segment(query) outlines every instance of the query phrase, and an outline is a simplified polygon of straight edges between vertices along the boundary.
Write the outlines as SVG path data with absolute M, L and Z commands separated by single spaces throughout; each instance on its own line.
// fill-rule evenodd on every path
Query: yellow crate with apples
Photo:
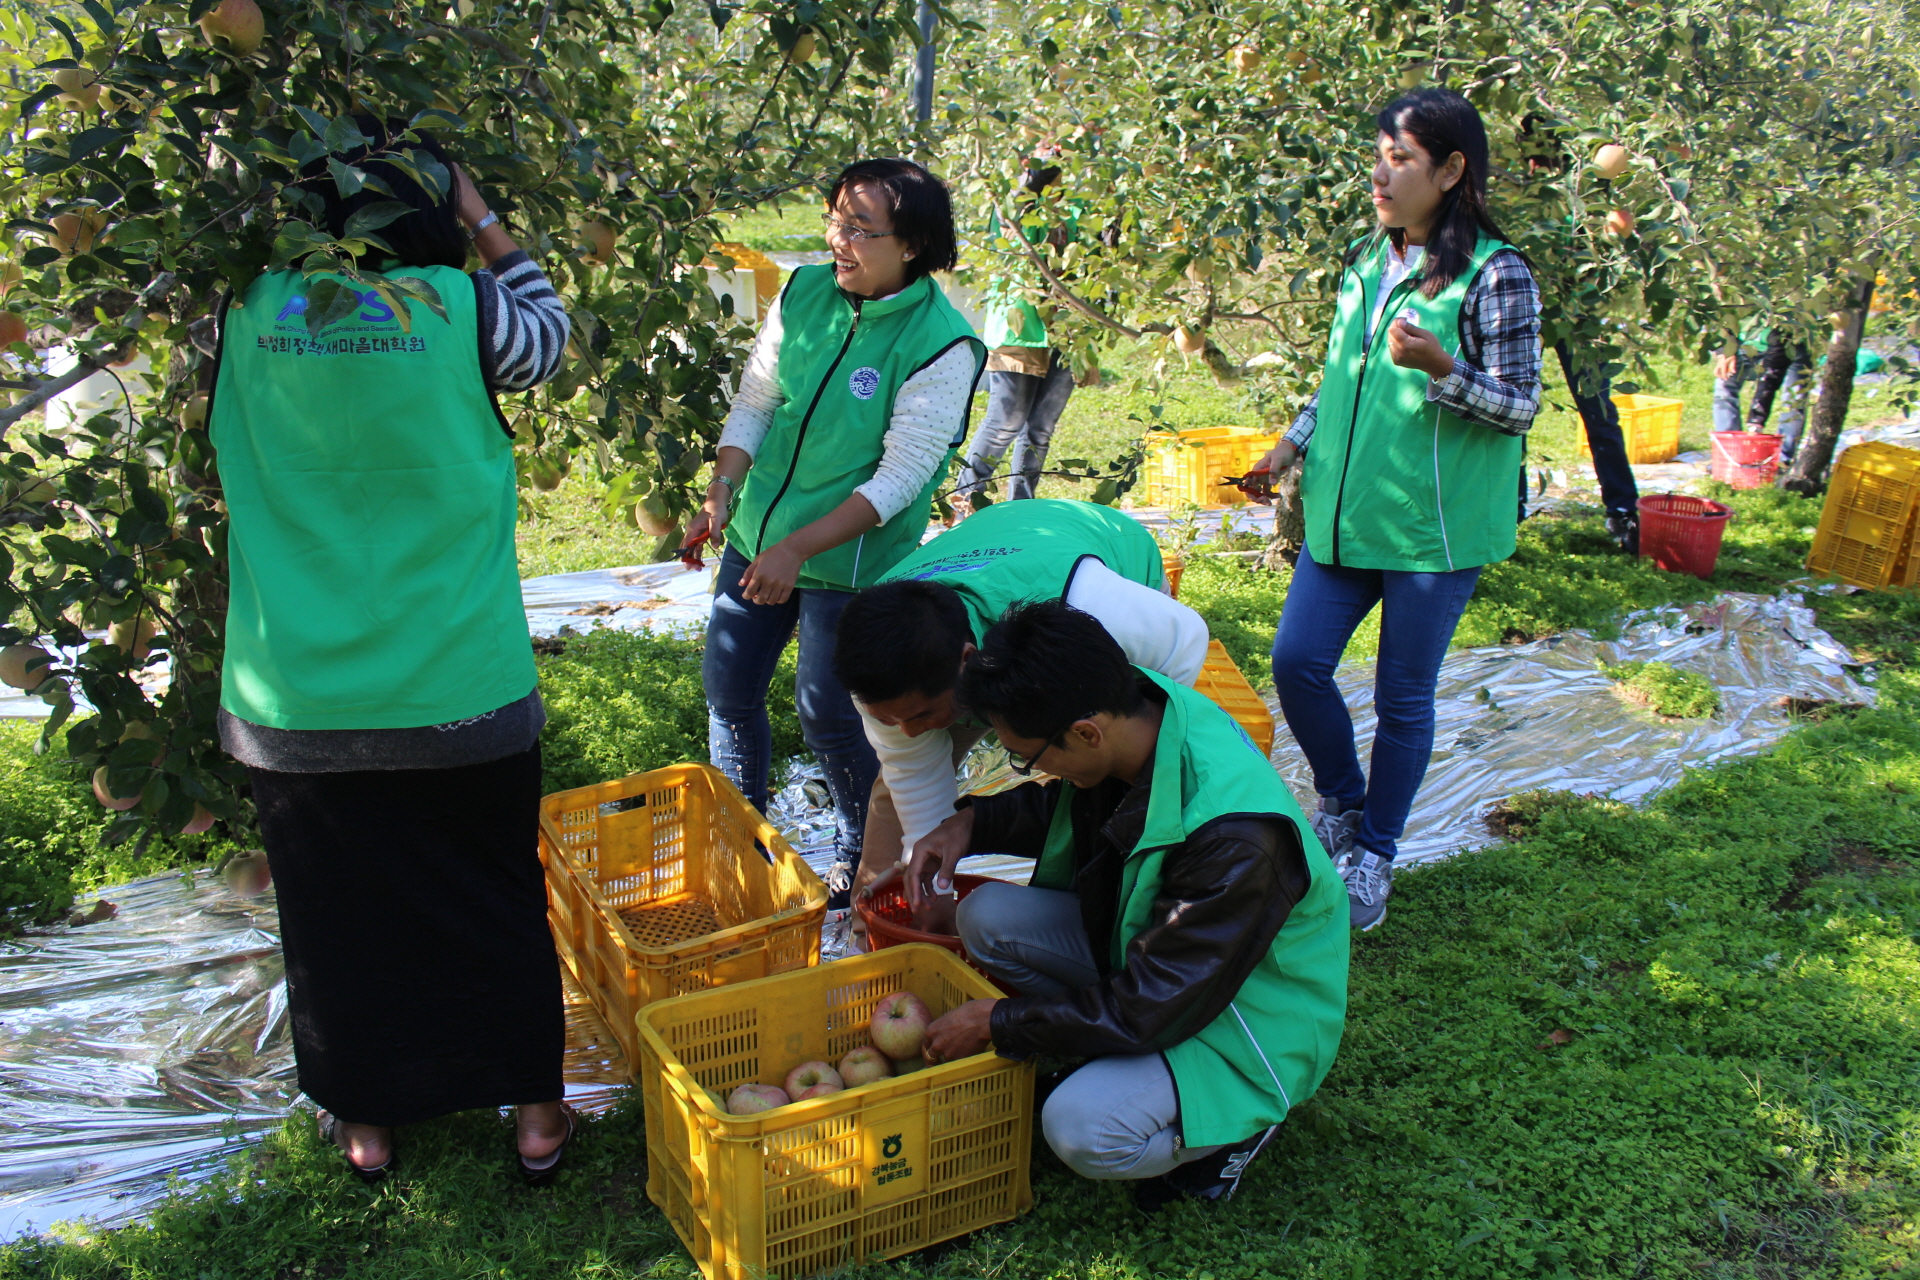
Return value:
M 1017 1216 L 1032 1206 L 1029 1172 L 1033 1122 L 1033 1067 L 987 1052 L 750 1114 L 730 1114 L 726 1101 L 742 1086 L 778 1086 L 810 1059 L 834 1063 L 871 1041 L 875 1007 L 895 992 L 911 992 L 935 1018 L 970 1000 L 1002 994 L 956 956 L 939 947 L 909 943 L 807 969 L 661 1001 L 638 1013 L 640 1073 L 648 1150 L 648 1196 L 664 1212 L 707 1280 L 797 1280 L 874 1258 L 894 1258 Z
M 1248 427 L 1220 426 L 1179 431 L 1150 433 L 1146 438 L 1147 455 L 1141 468 L 1141 500 L 1148 506 L 1175 506 L 1186 504 L 1208 507 L 1245 505 L 1249 498 L 1235 486 L 1218 484 L 1221 477 L 1242 475 L 1279 442 L 1279 434 Z
M 540 804 L 539 848 L 548 887 L 549 921 L 560 958 L 633 1062 L 637 1060 L 634 1016 L 654 1000 L 816 965 L 828 893 L 817 875 L 723 775 L 708 765 L 687 763 L 546 796 Z

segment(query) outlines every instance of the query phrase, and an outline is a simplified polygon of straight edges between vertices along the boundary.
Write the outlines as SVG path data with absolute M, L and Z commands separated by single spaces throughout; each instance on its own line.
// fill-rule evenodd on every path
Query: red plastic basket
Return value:
M 1639 554 L 1666 572 L 1688 573 L 1703 579 L 1712 575 L 1731 509 L 1723 504 L 1690 495 L 1662 494 L 1639 498 Z
M 1716 432 L 1711 435 L 1712 452 L 1709 473 L 1712 478 L 1722 481 L 1737 489 L 1754 489 L 1773 483 L 1779 464 L 1780 438 L 1774 434 L 1750 432 Z
M 1002 985 L 971 959 L 959 937 L 922 931 L 911 926 L 911 911 L 906 896 L 904 878 L 895 878 L 855 900 L 854 907 L 866 924 L 869 949 L 873 951 L 908 943 L 925 943 L 941 947 L 955 954 L 998 985 Z M 959 873 L 953 876 L 957 899 L 963 899 L 983 885 L 1007 882 L 990 877 Z

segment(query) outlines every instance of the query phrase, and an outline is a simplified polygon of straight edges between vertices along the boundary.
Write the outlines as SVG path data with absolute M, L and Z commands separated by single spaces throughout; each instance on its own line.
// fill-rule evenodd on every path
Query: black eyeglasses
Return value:
M 1094 713 L 1088 713 L 1074 718 L 1069 725 L 1047 739 L 1045 745 L 1031 757 L 1023 759 L 1010 749 L 1006 749 L 1007 760 L 1010 768 L 1017 775 L 1023 777 L 1030 776 L 1035 770 L 1041 757 L 1049 750 L 1059 745 L 1061 740 L 1072 725 L 1083 720 L 1091 719 Z
M 823 222 L 828 238 L 837 232 L 844 235 L 852 242 L 859 243 L 893 236 L 898 233 L 892 231 L 876 232 L 862 229 L 828 214 L 823 216 Z

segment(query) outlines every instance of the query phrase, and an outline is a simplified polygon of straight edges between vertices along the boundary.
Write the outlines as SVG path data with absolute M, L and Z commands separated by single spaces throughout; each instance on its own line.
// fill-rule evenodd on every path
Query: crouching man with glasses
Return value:
M 1018 771 L 1054 774 L 992 797 L 974 797 L 916 845 L 908 872 L 909 897 L 924 895 L 969 852 L 1036 857 L 1032 886 L 982 885 L 959 904 L 958 930 L 971 956 L 1021 995 L 962 1004 L 928 1029 L 928 1061 L 949 1061 L 991 1048 L 1005 1056 L 1091 1059 L 1060 1082 L 1043 1103 L 1042 1130 L 1057 1156 L 1086 1178 L 1136 1180 L 1135 1201 L 1151 1212 L 1177 1197 L 1224 1200 L 1290 1109 L 1314 1093 L 1332 1064 L 1345 1019 L 1349 917 L 1343 885 L 1286 785 L 1224 711 L 1203 696 L 1129 661 L 1095 619 L 1056 600 L 1016 607 L 992 627 L 960 677 L 960 698 L 994 727 Z

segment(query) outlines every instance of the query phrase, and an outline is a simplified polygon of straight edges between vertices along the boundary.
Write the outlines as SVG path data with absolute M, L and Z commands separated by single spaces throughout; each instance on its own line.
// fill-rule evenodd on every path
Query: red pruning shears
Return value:
M 1270 470 L 1264 466 L 1249 470 L 1245 475 L 1221 477 L 1218 483 L 1223 486 L 1231 485 L 1252 496 L 1265 497 L 1270 491 Z
M 710 533 L 704 532 L 677 549 L 676 554 L 687 569 L 704 569 L 705 564 L 700 552 L 700 547 L 710 539 Z

